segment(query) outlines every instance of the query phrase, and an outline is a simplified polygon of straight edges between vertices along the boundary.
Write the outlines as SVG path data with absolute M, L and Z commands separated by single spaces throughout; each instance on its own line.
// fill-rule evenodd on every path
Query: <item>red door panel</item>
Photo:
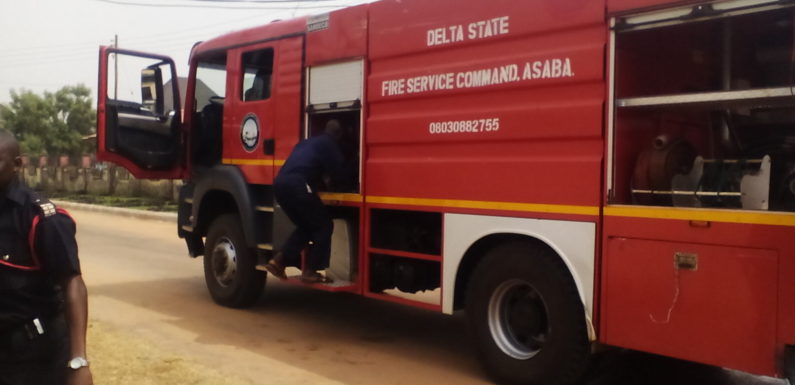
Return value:
M 282 149 L 287 146 L 291 147 L 298 141 L 301 130 L 301 94 L 303 37 L 295 37 L 237 48 L 229 51 L 227 93 L 224 110 L 223 163 L 237 165 L 251 184 L 271 184 L 276 172 L 274 167 L 282 163 L 285 156 Z
M 184 176 L 184 139 L 181 124 L 181 108 L 176 71 L 173 59 L 164 56 L 104 47 L 100 48 L 97 132 L 97 156 L 99 160 L 113 162 L 129 170 L 136 178 L 153 179 L 175 179 Z

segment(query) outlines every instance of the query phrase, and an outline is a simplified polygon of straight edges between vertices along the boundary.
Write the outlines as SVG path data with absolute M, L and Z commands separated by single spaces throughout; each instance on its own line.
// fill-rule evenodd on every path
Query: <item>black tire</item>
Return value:
M 588 365 L 590 350 L 584 308 L 573 280 L 566 266 L 551 250 L 524 242 L 514 242 L 500 245 L 490 250 L 476 268 L 467 293 L 466 308 L 471 329 L 476 341 L 478 352 L 488 374 L 500 384 L 565 385 L 574 383 L 580 379 Z
M 206 243 L 204 259 L 204 269 L 206 285 L 211 296 L 216 303 L 227 307 L 240 308 L 249 306 L 258 300 L 264 288 L 266 277 L 266 273 L 256 270 L 256 252 L 246 245 L 239 216 L 235 214 L 223 214 L 214 219 L 210 226 L 206 239 Z

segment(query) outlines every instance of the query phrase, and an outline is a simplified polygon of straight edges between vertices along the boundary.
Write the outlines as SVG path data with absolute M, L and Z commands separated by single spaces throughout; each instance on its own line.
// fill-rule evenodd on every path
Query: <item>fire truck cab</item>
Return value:
M 486 372 L 501 383 L 570 384 L 582 376 L 593 344 L 618 346 L 762 374 L 795 377 L 795 98 L 793 89 L 795 12 L 792 2 L 772 0 L 683 1 L 661 0 L 465 0 L 385 0 L 314 16 L 274 22 L 195 44 L 186 83 L 181 83 L 171 58 L 103 46 L 100 51 L 98 114 L 98 158 L 122 165 L 139 178 L 182 179 L 177 230 L 192 257 L 203 257 L 206 283 L 213 300 L 224 306 L 250 306 L 260 295 L 267 277 L 262 268 L 294 228 L 273 197 L 272 182 L 298 141 L 320 134 L 328 120 L 336 119 L 349 129 L 341 147 L 347 163 L 347 183 L 320 194 L 335 221 L 329 285 L 312 285 L 320 290 L 341 291 L 447 313 L 466 309 Z

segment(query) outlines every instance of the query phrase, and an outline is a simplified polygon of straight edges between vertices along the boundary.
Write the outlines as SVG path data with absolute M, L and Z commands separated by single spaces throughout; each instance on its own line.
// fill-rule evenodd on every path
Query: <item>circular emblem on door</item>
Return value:
M 253 152 L 259 142 L 260 131 L 259 122 L 255 114 L 249 114 L 244 119 L 241 126 L 241 131 L 240 135 L 242 144 L 244 148 L 247 152 Z

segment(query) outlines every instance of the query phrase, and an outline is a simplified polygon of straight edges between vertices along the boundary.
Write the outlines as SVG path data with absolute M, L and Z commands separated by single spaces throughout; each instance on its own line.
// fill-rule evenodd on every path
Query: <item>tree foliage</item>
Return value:
M 77 156 L 94 151 L 92 142 L 82 139 L 95 132 L 96 113 L 92 106 L 91 90 L 83 85 L 64 87 L 54 93 L 46 92 L 41 96 L 28 90 L 11 91 L 11 101 L 7 106 L 0 105 L 0 125 L 14 134 L 20 142 L 22 152 L 31 156 L 46 155 L 56 156 L 61 155 Z

